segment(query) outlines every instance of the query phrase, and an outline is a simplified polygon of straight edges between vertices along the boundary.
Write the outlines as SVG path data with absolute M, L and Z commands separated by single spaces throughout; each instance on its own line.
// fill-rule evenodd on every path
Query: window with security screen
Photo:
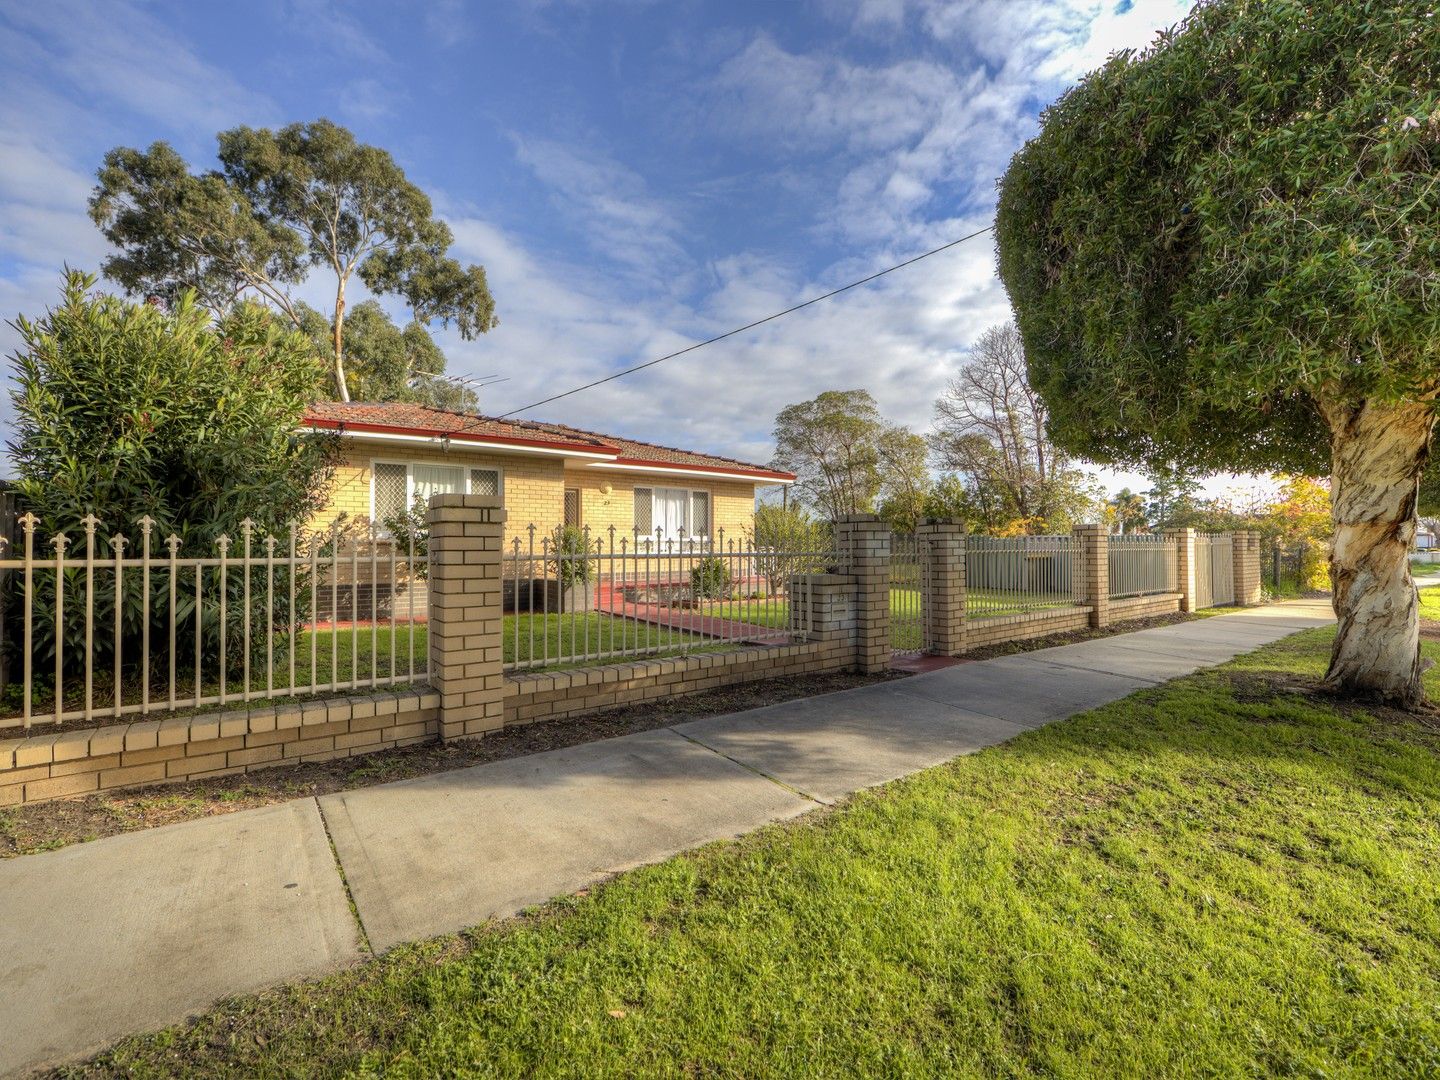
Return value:
M 371 519 L 379 525 L 410 507 L 417 501 L 426 502 L 432 495 L 456 493 L 501 496 L 503 489 L 502 471 L 494 468 L 467 468 L 463 465 L 372 461 Z
M 500 495 L 500 475 L 498 470 L 475 468 L 470 470 L 470 494 L 496 496 Z
M 408 504 L 408 468 L 405 464 L 376 462 L 373 467 L 372 520 L 382 522 L 404 511 Z
M 650 488 L 638 487 L 634 489 L 634 526 L 642 538 L 648 536 L 653 533 L 653 493 Z

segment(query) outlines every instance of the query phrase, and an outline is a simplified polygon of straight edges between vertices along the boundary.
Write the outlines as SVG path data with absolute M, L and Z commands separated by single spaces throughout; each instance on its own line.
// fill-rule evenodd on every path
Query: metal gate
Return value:
M 1230 534 L 1198 534 L 1195 540 L 1195 584 L 1196 594 L 1195 607 L 1199 609 L 1234 604 L 1233 539 Z
M 927 611 L 930 582 L 930 543 L 912 534 L 895 534 L 892 539 L 889 594 L 889 619 L 891 646 L 894 653 L 914 655 L 930 651 Z

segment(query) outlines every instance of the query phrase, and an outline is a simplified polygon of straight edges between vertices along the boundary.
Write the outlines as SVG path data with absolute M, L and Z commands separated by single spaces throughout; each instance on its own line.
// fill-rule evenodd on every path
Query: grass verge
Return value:
M 528 917 L 403 949 L 330 978 L 231 1001 L 192 1024 L 128 1041 L 74 1075 L 710 1075 L 765 1076 L 1435 1075 L 1440 1065 L 1440 736 L 1428 718 L 1339 704 L 1314 693 L 1333 630 L 1308 631 L 1225 665 L 1148 691 L 854 798 L 841 808 L 628 873 L 587 895 L 565 898 Z

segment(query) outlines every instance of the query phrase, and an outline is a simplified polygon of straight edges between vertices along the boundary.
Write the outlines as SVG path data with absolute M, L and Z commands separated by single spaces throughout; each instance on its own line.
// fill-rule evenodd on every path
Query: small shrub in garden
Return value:
M 584 530 L 571 526 L 557 528 L 551 539 L 550 549 L 552 554 L 551 567 L 564 588 L 588 582 L 592 575 L 591 550 L 588 536 Z
M 716 600 L 725 598 L 731 590 L 732 583 L 725 561 L 716 557 L 706 557 L 690 570 L 691 589 L 693 597 L 697 600 Z
M 10 446 L 21 504 L 39 519 L 33 547 L 44 553 L 57 532 L 68 535 L 70 557 L 84 557 L 84 518 L 92 512 L 101 523 L 95 539 L 97 560 L 113 559 L 110 537 L 123 534 L 131 558 L 141 551 L 140 517 L 153 518 L 151 553 L 163 558 L 165 536 L 179 536 L 181 557 L 214 557 L 220 535 L 231 537 L 231 558 L 239 558 L 244 519 L 251 519 L 257 554 L 267 534 L 286 539 L 291 522 L 305 522 L 322 504 L 335 458 L 334 438 L 298 435 L 305 408 L 324 375 L 311 344 L 258 304 L 240 303 L 217 322 L 186 293 L 170 308 L 93 293 L 94 277 L 73 271 L 66 274 L 61 302 L 38 320 L 16 318 L 21 343 L 10 359 L 16 417 Z M 41 574 L 35 579 L 33 662 L 39 672 L 52 666 L 55 649 L 55 576 Z M 76 616 L 75 598 L 83 596 L 83 571 L 67 571 L 64 627 L 66 672 L 77 670 L 86 658 L 84 619 Z M 121 622 L 122 660 L 139 657 L 143 612 L 140 574 L 123 579 Z M 152 669 L 158 665 L 171 614 L 166 576 L 152 573 L 149 609 Z M 243 572 L 228 575 L 226 623 L 231 656 L 243 636 L 236 630 L 244 619 Z M 202 659 L 208 663 L 220 653 L 218 589 L 204 593 Z M 114 626 L 114 589 L 101 587 L 94 598 L 96 626 Z M 179 590 L 174 614 L 183 628 L 195 620 L 193 587 Z M 98 669 L 110 667 L 114 634 L 96 634 L 92 656 Z M 252 620 L 265 617 L 264 575 L 251 578 Z M 292 621 L 282 602 L 274 613 L 276 631 Z M 193 646 L 185 646 L 177 658 L 183 667 L 193 662 Z M 18 618 L 24 605 L 11 603 L 9 617 Z
M 385 519 L 382 524 L 393 542 L 400 557 L 405 560 L 413 553 L 416 578 L 423 579 L 428 578 L 428 508 L 424 500 L 418 496 L 408 509 Z

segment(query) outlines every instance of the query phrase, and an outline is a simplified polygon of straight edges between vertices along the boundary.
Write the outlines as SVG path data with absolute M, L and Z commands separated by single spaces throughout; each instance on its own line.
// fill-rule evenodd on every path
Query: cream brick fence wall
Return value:
M 917 548 L 924 553 L 926 638 L 933 653 L 955 656 L 990 645 L 1109 625 L 1163 614 L 1194 611 L 1203 592 L 1196 583 L 1196 530 L 1168 530 L 1159 536 L 1113 537 L 1100 525 L 1078 525 L 1067 538 L 1036 538 L 1045 558 L 1068 560 L 1068 572 L 1058 575 L 1052 566 L 1045 571 L 1037 596 L 1028 595 L 1024 589 L 1003 588 L 998 597 L 977 590 L 984 599 L 977 606 L 967 595 L 967 586 L 975 586 L 977 571 L 967 569 L 967 535 L 962 525 L 952 521 L 927 521 L 916 530 Z M 1258 533 L 1239 531 L 1227 535 L 1233 552 L 1234 604 L 1254 605 L 1262 600 Z M 971 558 L 995 560 L 998 541 L 988 538 L 973 547 Z M 1056 587 L 1069 587 L 1068 600 L 1050 595 Z M 1119 577 L 1112 581 L 1112 568 L 1118 568 Z M 1021 546 L 1024 537 L 1006 543 Z
M 699 651 L 569 666 L 563 670 L 507 671 L 505 656 L 504 562 L 507 533 L 506 513 L 495 496 L 435 496 L 430 507 L 428 664 L 410 665 L 411 686 L 352 685 L 341 695 L 334 684 L 297 701 L 235 699 L 188 715 L 112 715 L 58 716 L 53 723 L 9 730 L 18 737 L 0 740 L 0 807 L 122 788 L 227 775 L 290 764 L 351 756 L 425 741 L 471 739 L 508 727 L 766 678 L 840 671 L 884 672 L 891 663 L 892 538 L 888 527 L 872 516 L 852 516 L 837 523 L 832 571 L 794 573 L 786 584 L 787 624 L 759 644 L 728 640 Z M 1052 582 L 1055 560 L 1068 559 L 1069 603 L 1063 594 L 1053 607 L 1007 609 L 990 599 L 981 617 L 968 605 L 964 529 L 954 522 L 934 521 L 920 527 L 916 550 L 923 552 L 925 640 L 932 652 L 956 655 L 988 645 L 1194 607 L 1194 534 L 1180 529 L 1163 543 L 1175 590 L 1158 592 L 1152 576 L 1140 591 L 1110 581 L 1110 541 L 1102 528 L 1081 527 L 1063 544 L 1047 541 L 1039 555 Z M 1232 543 L 1235 601 L 1252 604 L 1260 599 L 1259 541 L 1254 533 L 1235 533 Z M 146 710 L 176 709 L 176 701 L 146 702 Z M 1138 560 L 1160 553 L 1132 544 Z
M 790 578 L 788 623 L 772 643 L 535 672 L 505 671 L 503 577 L 506 513 L 496 497 L 447 495 L 432 498 L 429 514 L 428 655 L 408 669 L 414 685 L 399 687 L 353 684 L 339 697 L 335 682 L 305 699 L 301 680 L 284 684 L 298 701 L 251 700 L 239 692 L 209 708 L 171 697 L 144 702 L 146 710 L 196 708 L 195 714 L 160 717 L 115 710 L 22 725 L 18 715 L 0 742 L 0 807 L 151 784 L 224 776 L 295 763 L 322 761 L 427 741 L 478 738 L 506 726 L 584 714 L 627 703 L 771 677 L 856 669 L 882 670 L 888 662 L 883 578 L 889 533 L 866 521 L 848 534 L 835 563 L 860 567 L 863 573 L 803 573 Z

